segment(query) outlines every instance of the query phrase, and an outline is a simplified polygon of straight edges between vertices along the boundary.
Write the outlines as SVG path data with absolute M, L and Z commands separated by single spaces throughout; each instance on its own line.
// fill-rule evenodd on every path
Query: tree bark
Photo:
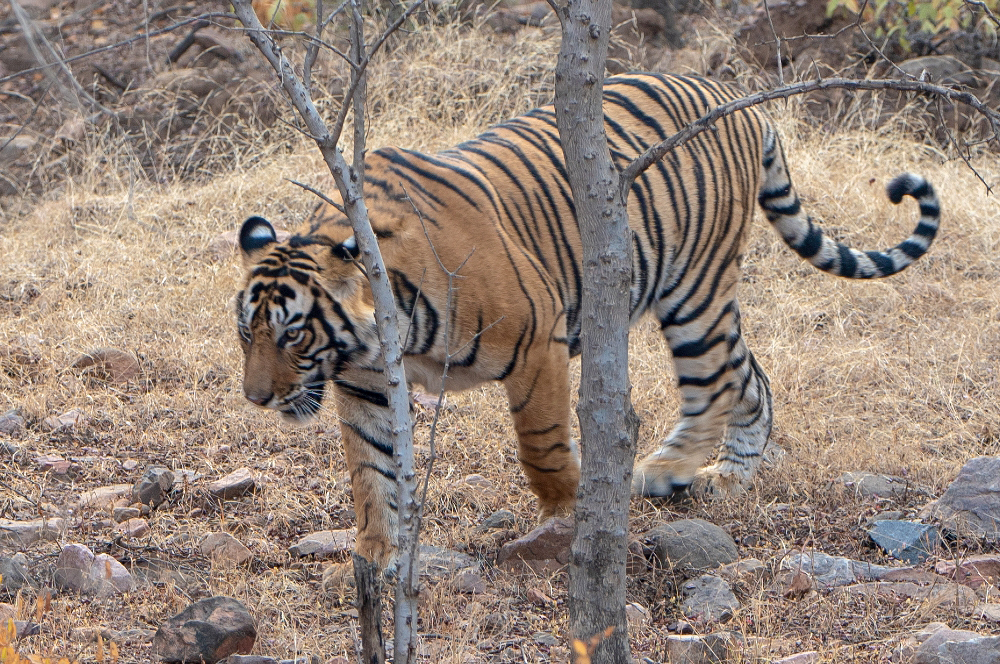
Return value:
M 623 664 L 631 662 L 625 610 L 625 594 L 628 511 L 639 421 L 631 406 L 628 367 L 629 297 L 631 278 L 631 237 L 624 197 L 619 195 L 619 176 L 607 148 L 602 99 L 606 55 L 611 23 L 611 0 L 572 0 L 558 8 L 563 34 L 556 74 L 556 116 L 583 244 L 582 327 L 581 331 L 582 373 L 578 411 L 582 441 L 582 468 L 575 515 L 575 533 L 571 551 L 569 590 L 570 631 L 573 638 L 586 642 L 609 627 L 615 627 L 611 635 L 598 644 L 591 658 L 594 664 Z

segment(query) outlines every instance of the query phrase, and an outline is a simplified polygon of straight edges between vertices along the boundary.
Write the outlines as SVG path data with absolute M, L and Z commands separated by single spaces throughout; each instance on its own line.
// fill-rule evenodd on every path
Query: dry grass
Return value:
M 287 658 L 296 653 L 353 657 L 354 628 L 343 593 L 322 591 L 323 563 L 291 561 L 286 548 L 304 532 L 354 525 L 335 417 L 328 411 L 310 428 L 289 428 L 249 406 L 241 396 L 241 360 L 229 309 L 242 272 L 237 260 L 213 257 L 209 242 L 253 213 L 290 225 L 302 217 L 313 201 L 285 179 L 325 182 L 319 158 L 300 140 L 285 155 L 263 145 L 257 165 L 198 184 L 153 184 L 129 171 L 127 158 L 111 155 L 99 177 L 73 179 L 34 206 L 12 203 L 0 218 L 0 350 L 0 396 L 0 412 L 17 407 L 29 424 L 19 443 L 33 454 L 53 452 L 78 461 L 81 472 L 70 480 L 0 459 L 0 474 L 19 494 L 0 486 L 0 517 L 24 519 L 53 514 L 72 517 L 64 541 L 79 541 L 139 566 L 166 559 L 195 581 L 155 586 L 122 598 L 87 601 L 60 594 L 45 622 L 52 631 L 32 639 L 32 648 L 93 659 L 95 644 L 68 640 L 71 627 L 150 628 L 207 591 L 242 599 L 260 622 L 259 653 Z M 938 494 L 970 457 L 998 453 L 997 365 L 1000 358 L 1000 231 L 994 223 L 1000 208 L 963 164 L 898 136 L 812 133 L 796 121 L 796 104 L 771 109 L 782 125 L 794 178 L 809 208 L 842 238 L 864 248 L 887 247 L 908 234 L 916 214 L 911 204 L 893 210 L 880 187 L 902 169 L 920 172 L 937 185 L 945 209 L 942 232 L 930 254 L 904 274 L 880 283 L 852 283 L 820 274 L 791 254 L 762 221 L 752 231 L 742 295 L 746 336 L 772 380 L 776 402 L 775 442 L 788 452 L 779 466 L 765 470 L 749 493 L 725 502 L 669 505 L 635 501 L 633 535 L 675 516 L 701 516 L 722 525 L 740 541 L 742 554 L 774 565 L 787 550 L 805 547 L 877 561 L 881 556 L 866 545 L 857 527 L 881 508 L 915 509 L 922 499 L 864 501 L 835 483 L 842 471 L 863 470 L 903 475 Z M 484 556 L 488 593 L 461 597 L 442 584 L 432 588 L 423 615 L 428 662 L 567 661 L 568 648 L 537 645 L 531 635 L 544 630 L 565 638 L 564 579 L 510 579 L 488 565 L 502 541 L 473 530 L 483 517 L 501 506 L 515 511 L 520 533 L 531 528 L 534 507 L 517 464 L 502 390 L 488 387 L 452 397 L 440 423 L 440 452 L 430 489 L 425 541 Z M 455 143 L 549 96 L 556 44 L 551 32 L 525 31 L 514 40 L 447 27 L 423 30 L 383 59 L 371 84 L 370 145 L 394 144 L 430 151 Z M 795 602 L 750 585 L 734 625 L 749 638 L 742 662 L 815 648 L 830 662 L 882 661 L 901 635 L 934 619 L 962 625 L 960 616 L 915 605 L 858 604 L 820 593 Z M 153 513 L 149 538 L 119 546 L 106 513 L 76 509 L 76 496 L 87 487 L 133 482 L 153 462 L 203 475 L 177 501 Z M 633 400 L 642 420 L 641 453 L 652 451 L 675 421 L 677 400 L 668 350 L 649 323 L 635 330 L 632 348 Z M 655 570 L 632 578 L 630 597 L 651 609 L 653 622 L 634 631 L 635 652 L 659 661 L 668 625 L 678 618 L 671 571 Z M 68 368 L 80 354 L 104 345 L 125 349 L 141 358 L 142 379 L 118 388 L 93 381 Z M 264 489 L 254 498 L 217 505 L 203 497 L 206 482 L 245 464 L 264 476 Z M 215 529 L 232 532 L 257 556 L 250 568 L 215 568 L 198 553 L 197 541 Z M 46 433 L 40 420 L 75 408 L 84 411 L 88 422 L 74 432 Z M 34 544 L 26 551 L 37 571 L 52 565 L 59 543 Z M 461 481 L 476 472 L 492 481 L 497 495 L 484 497 Z M 145 647 L 123 645 L 122 662 L 148 661 Z M 536 607 L 524 595 L 534 585 L 557 603 Z M 976 163 L 989 182 L 1000 179 L 996 161 Z M 417 435 L 426 442 L 427 417 L 421 417 Z

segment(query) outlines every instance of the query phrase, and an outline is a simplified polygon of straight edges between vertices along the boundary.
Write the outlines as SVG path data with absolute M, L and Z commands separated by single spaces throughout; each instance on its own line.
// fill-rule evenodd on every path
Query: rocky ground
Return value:
M 354 660 L 356 620 L 349 558 L 355 518 L 335 418 L 290 431 L 244 404 L 228 306 L 239 275 L 231 229 L 250 212 L 294 221 L 313 203 L 274 185 L 322 169 L 296 132 L 266 69 L 226 21 L 202 27 L 184 20 L 195 12 L 226 11 L 226 3 L 57 2 L 25 2 L 32 40 L 6 4 L 0 10 L 0 400 L 0 613 L 16 630 L 0 639 L 19 653 L 92 661 L 219 660 L 264 664 L 263 657 L 341 664 Z M 885 172 L 919 167 L 940 185 L 950 217 L 931 255 L 890 285 L 841 285 L 804 268 L 762 229 L 747 252 L 744 305 L 748 336 L 772 377 L 779 417 L 769 464 L 747 494 L 724 502 L 635 502 L 630 538 L 629 614 L 635 655 L 646 662 L 927 662 L 990 661 L 998 651 L 1000 566 L 993 481 L 1000 467 L 995 400 L 1000 280 L 994 208 L 958 159 L 918 107 L 908 116 L 890 99 L 870 114 L 839 95 L 780 110 L 787 147 L 818 211 L 841 221 L 832 230 L 851 240 L 860 229 L 888 244 L 910 228 L 909 212 L 883 226 L 884 209 L 859 207 Z M 421 654 L 429 662 L 567 662 L 565 566 L 570 524 L 552 521 L 538 530 L 514 455 L 501 392 L 489 389 L 449 398 L 441 419 L 441 456 L 432 475 L 424 534 Z M 429 22 L 390 50 L 373 87 L 372 138 L 427 150 L 449 145 L 550 97 L 555 28 L 544 5 L 501 6 L 472 28 Z M 723 16 L 676 6 L 677 36 L 656 4 L 634 14 L 619 6 L 613 67 L 690 71 L 758 86 L 778 75 L 770 24 L 748 6 Z M 669 430 L 677 406 L 665 350 L 651 326 L 635 332 L 632 373 L 645 451 Z M 915 73 L 973 88 L 987 100 L 996 93 L 996 46 L 970 46 L 956 36 L 922 59 L 891 53 Z M 856 73 L 871 63 L 854 33 L 833 39 L 788 41 L 782 66 L 786 79 L 821 62 L 825 71 Z M 837 33 L 848 19 L 825 19 L 825 6 L 799 2 L 771 8 L 777 34 Z M 315 88 L 325 110 L 340 103 L 339 64 L 322 59 Z M 73 77 L 45 74 L 31 48 L 47 42 L 69 56 Z M 419 459 L 426 464 L 433 399 L 417 399 Z M 948 128 L 975 137 L 975 120 L 962 115 Z M 996 184 L 995 162 L 972 157 L 982 175 Z M 797 124 L 820 127 L 820 138 L 796 138 Z M 877 139 L 830 128 L 878 127 Z

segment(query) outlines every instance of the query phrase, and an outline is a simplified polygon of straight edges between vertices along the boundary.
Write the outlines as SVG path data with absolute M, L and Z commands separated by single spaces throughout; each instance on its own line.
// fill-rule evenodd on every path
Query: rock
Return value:
M 549 632 L 537 632 L 531 636 L 535 643 L 545 646 L 554 646 L 560 643 L 559 639 Z
M 209 558 L 214 562 L 237 564 L 245 563 L 253 558 L 253 553 L 242 543 L 229 533 L 221 532 L 214 532 L 204 537 L 200 544 L 200 548 L 203 555 Z
M 86 376 L 112 384 L 122 384 L 134 380 L 139 377 L 141 368 L 139 362 L 132 354 L 113 348 L 100 348 L 84 354 L 72 363 L 72 368 L 76 369 Z
M 117 561 L 106 554 L 94 555 L 89 548 L 81 544 L 69 544 L 63 548 L 57 560 L 53 579 L 56 585 L 61 588 L 87 594 L 102 596 L 117 595 L 134 590 L 135 582 L 128 570 Z
M 500 567 L 514 571 L 523 571 L 527 569 L 539 574 L 549 574 L 569 563 L 569 558 L 574 526 L 572 519 L 552 517 L 526 535 L 503 546 L 498 554 L 497 563 Z
M 119 524 L 118 529 L 125 537 L 140 538 L 150 533 L 150 526 L 147 520 L 142 518 L 131 518 Z
M 465 477 L 463 481 L 466 485 L 488 494 L 496 495 L 496 489 L 492 482 L 480 474 L 470 474 Z
M 929 55 L 914 58 L 898 63 L 898 67 L 905 73 L 919 80 L 937 84 L 953 84 L 975 87 L 979 84 L 976 77 L 969 67 L 956 57 L 949 55 Z
M 648 624 L 651 618 L 651 614 L 647 608 L 637 602 L 632 602 L 625 605 L 627 622 L 631 625 L 638 626 Z
M 1000 604 L 996 603 L 981 603 L 976 608 L 974 616 L 993 623 L 1000 622 Z
M 873 581 L 881 579 L 891 568 L 841 557 L 836 557 L 823 553 L 812 552 L 791 554 L 781 561 L 781 569 L 792 571 L 802 571 L 809 575 L 821 586 L 829 588 L 852 584 L 860 580 Z
M 979 554 L 952 561 L 945 560 L 939 561 L 935 564 L 935 572 L 972 588 L 978 588 L 987 583 L 996 586 L 1000 580 L 1000 555 L 994 554 Z
M 57 475 L 65 475 L 69 473 L 73 465 L 71 462 L 55 454 L 43 454 L 36 456 L 35 460 L 37 468 L 40 472 L 51 472 Z
M 728 583 L 716 576 L 706 574 L 696 579 L 689 580 L 683 584 L 681 593 L 683 598 L 681 610 L 686 617 L 707 623 L 725 621 L 733 617 L 733 613 L 742 606 L 733 593 Z
M 127 504 L 128 498 L 133 490 L 133 486 L 128 484 L 117 484 L 93 489 L 80 494 L 78 501 L 79 507 L 92 507 L 92 508 L 113 510 L 114 506 L 125 506 L 121 503 Z
M 16 409 L 7 412 L 0 416 L 0 433 L 12 437 L 19 436 L 24 432 L 25 424 L 24 418 L 19 415 Z
M 818 651 L 808 651 L 799 653 L 773 661 L 772 664 L 814 664 L 820 661 L 820 657 Z
M 731 536 L 718 526 L 702 519 L 684 519 L 661 525 L 646 533 L 645 538 L 653 547 L 654 553 L 663 566 L 706 570 L 713 569 L 723 564 L 735 562 L 738 558 L 737 545 Z
M 452 580 L 452 587 L 456 592 L 464 594 L 483 594 L 486 590 L 485 582 L 480 574 L 470 571 L 463 571 L 456 575 Z
M 218 498 L 224 500 L 234 499 L 257 490 L 257 480 L 249 468 L 243 467 L 213 482 L 209 486 L 209 492 Z
M 153 639 L 152 652 L 165 662 L 199 662 L 203 660 L 208 664 L 213 664 L 232 654 L 249 654 L 254 644 L 257 633 L 254 621 L 242 603 L 230 597 L 216 596 L 193 603 L 157 629 Z
M 941 623 L 931 623 L 904 643 L 900 650 L 901 659 L 917 664 L 951 664 L 959 662 L 963 664 L 975 664 L 1000 661 L 1000 651 L 996 651 L 996 644 L 988 642 L 1000 637 L 985 637 L 975 632 L 964 630 L 954 630 Z M 984 638 L 988 643 L 983 643 Z
M 17 554 L 13 556 L 0 556 L 0 597 L 8 597 L 13 599 L 21 589 L 30 589 L 36 585 L 29 573 L 26 566 L 27 560 L 23 554 Z M 4 623 L 0 622 L 0 630 Z
M 843 587 L 839 591 L 856 598 L 870 598 L 880 596 L 890 596 L 900 600 L 910 599 L 926 603 L 932 608 L 944 608 L 953 609 L 965 614 L 972 614 L 979 602 L 975 592 L 969 588 L 959 584 L 947 582 L 925 585 L 908 581 L 899 581 L 893 582 L 882 581 L 862 583 Z
M 140 479 L 135 484 L 132 493 L 133 502 L 156 507 L 163 503 L 168 497 L 174 483 L 174 475 L 167 467 L 159 465 L 155 465 L 147 468 Z
M 22 133 L 16 136 L 0 136 L 0 161 L 8 163 L 12 162 L 31 150 L 37 145 L 38 141 L 33 137 Z
M 910 494 L 927 495 L 927 491 L 914 485 L 909 480 L 900 477 L 856 471 L 844 472 L 839 479 L 847 487 L 853 489 L 855 493 L 863 497 L 886 497 Z
M 920 513 L 920 518 L 939 520 L 943 528 L 956 532 L 960 535 L 968 535 L 994 540 L 1000 539 L 1000 457 L 979 457 L 966 462 L 958 476 L 939 499 L 926 506 Z
M 463 570 L 476 570 L 480 569 L 480 563 L 474 558 L 466 554 L 439 547 L 427 545 L 421 545 L 419 554 L 420 570 L 420 576 L 432 578 L 448 578 Z
M 51 431 L 68 430 L 75 429 L 81 427 L 86 423 L 87 419 L 83 412 L 78 409 L 73 409 L 57 416 L 53 415 L 45 418 L 42 423 L 45 428 Z
M 288 549 L 293 556 L 302 557 L 310 555 L 318 559 L 349 553 L 355 545 L 356 529 L 341 529 L 315 532 L 305 536 Z
M 15 620 L 17 612 L 16 608 L 12 605 L 5 603 L 0 603 L 0 629 L 2 629 L 8 625 L 10 620 L 11 621 Z
M 916 564 L 925 560 L 933 554 L 938 544 L 938 535 L 936 526 L 907 521 L 890 521 L 880 520 L 875 523 L 868 533 L 872 540 L 887 553 L 893 557 L 911 564 Z
M 112 517 L 114 521 L 121 523 L 130 519 L 141 517 L 141 510 L 133 507 L 115 507 L 112 511 Z
M 509 510 L 501 509 L 494 512 L 490 515 L 478 526 L 477 531 L 482 532 L 499 529 L 510 529 L 516 527 L 516 516 Z
M 744 639 L 739 633 L 731 632 L 718 632 L 705 635 L 668 635 L 666 641 L 666 650 L 667 660 L 672 664 L 712 664 L 730 661 L 731 657 Z
M 732 582 L 740 579 L 747 578 L 757 581 L 761 579 L 767 571 L 767 566 L 762 562 L 755 558 L 749 558 L 720 566 L 716 571 L 720 576 L 728 581 Z
M 15 521 L 0 519 L 0 543 L 7 543 L 19 548 L 25 548 L 40 540 L 57 540 L 65 529 L 65 523 L 62 518 L 55 517 L 46 519 L 38 519 L 30 521 Z
M 554 604 L 553 600 L 540 590 L 533 587 L 526 590 L 526 599 L 533 604 L 540 607 L 550 606 Z

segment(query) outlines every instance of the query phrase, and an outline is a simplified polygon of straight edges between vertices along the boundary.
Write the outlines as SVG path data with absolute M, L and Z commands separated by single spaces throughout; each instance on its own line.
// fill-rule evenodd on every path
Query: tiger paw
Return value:
M 668 461 L 657 459 L 647 459 L 635 468 L 632 484 L 632 495 L 660 498 L 674 498 L 679 497 L 687 493 L 691 485 L 692 480 L 677 474 L 673 464 Z
M 746 480 L 741 473 L 725 468 L 721 464 L 716 463 L 699 470 L 690 489 L 692 494 L 705 498 L 723 498 L 744 493 Z

